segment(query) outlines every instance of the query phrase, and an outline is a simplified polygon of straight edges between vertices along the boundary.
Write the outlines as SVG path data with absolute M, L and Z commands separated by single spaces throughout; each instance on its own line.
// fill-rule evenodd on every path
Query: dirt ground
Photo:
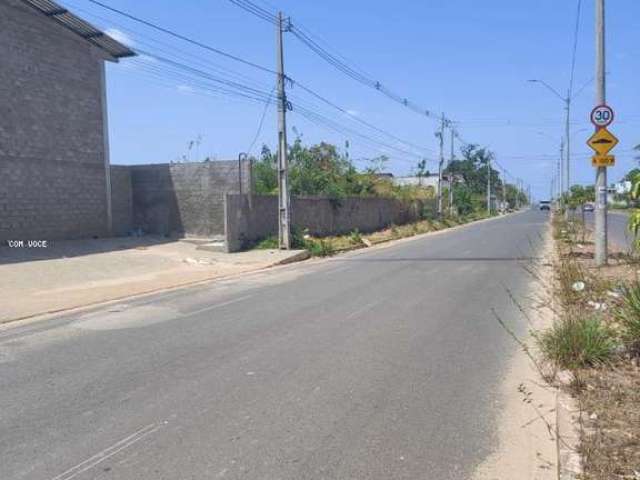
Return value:
M 637 362 L 633 362 L 625 358 L 609 365 L 583 372 L 584 387 L 579 395 L 580 405 L 585 413 L 583 424 L 584 431 L 581 450 L 584 460 L 584 480 L 640 480 L 640 369 Z
M 580 452 L 583 457 L 583 480 L 640 480 L 640 360 L 621 352 L 612 362 L 598 367 L 574 372 L 578 381 L 573 392 L 581 410 L 582 431 Z M 640 276 L 640 261 L 617 249 L 610 249 L 609 266 L 598 268 L 593 263 L 594 244 L 591 240 L 591 232 L 586 231 L 584 237 L 578 235 L 577 241 L 563 246 L 563 253 L 576 260 L 585 273 L 587 283 L 598 284 L 599 298 L 594 298 L 600 306 L 604 305 L 603 318 L 615 328 L 615 322 L 612 314 L 619 300 L 616 295 L 616 290 L 622 283 L 636 281 Z M 595 304 L 582 304 L 585 314 L 596 308 Z

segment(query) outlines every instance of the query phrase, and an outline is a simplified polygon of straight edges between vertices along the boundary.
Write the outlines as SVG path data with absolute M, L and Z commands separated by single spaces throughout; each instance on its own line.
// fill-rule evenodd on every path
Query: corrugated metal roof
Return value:
M 93 26 L 53 1 L 47 0 L 21 0 L 25 3 L 78 35 L 82 38 L 105 51 L 114 58 L 120 58 L 134 56 L 136 55 L 134 51 Z

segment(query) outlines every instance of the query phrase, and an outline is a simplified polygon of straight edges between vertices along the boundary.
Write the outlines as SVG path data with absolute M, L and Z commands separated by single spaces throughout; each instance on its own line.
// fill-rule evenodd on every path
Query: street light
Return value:
M 566 184 L 566 191 L 568 191 L 570 187 L 570 169 L 571 147 L 570 117 L 571 105 L 572 100 L 570 91 L 567 92 L 567 96 L 565 97 L 543 80 L 535 79 L 529 79 L 529 83 L 539 83 L 551 92 L 565 104 L 566 116 L 565 136 L 566 138 L 566 152 L 565 171 L 564 180 Z M 561 191 L 565 192 L 565 187 L 563 184 Z
M 562 165 L 563 155 L 562 151 L 564 147 L 562 137 L 560 143 L 561 147 L 560 154 L 556 164 L 557 172 L 555 173 L 556 177 L 556 181 L 551 183 L 555 183 L 555 190 L 552 186 L 552 192 L 556 190 L 558 200 L 561 204 L 562 199 L 563 179 Z M 557 140 L 551 135 L 541 131 L 538 131 L 537 134 L 553 140 Z

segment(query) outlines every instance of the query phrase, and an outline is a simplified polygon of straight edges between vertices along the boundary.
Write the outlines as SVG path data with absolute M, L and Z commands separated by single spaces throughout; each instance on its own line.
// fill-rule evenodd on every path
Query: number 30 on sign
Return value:
M 614 118 L 614 113 L 611 107 L 605 105 L 601 105 L 594 108 L 591 114 L 591 122 L 597 127 L 601 128 L 605 128 L 613 122 Z

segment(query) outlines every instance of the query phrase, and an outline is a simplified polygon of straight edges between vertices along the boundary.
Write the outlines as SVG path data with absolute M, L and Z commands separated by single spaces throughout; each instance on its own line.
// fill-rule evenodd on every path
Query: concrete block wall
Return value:
M 2 63 L 0 70 L 0 241 L 11 239 L 52 239 L 103 236 L 108 235 L 107 190 L 103 120 L 103 54 L 81 38 L 17 0 L 1 0 L 0 5 L 0 56 Z
M 133 218 L 133 194 L 130 168 L 126 166 L 116 165 L 110 166 L 111 187 L 112 221 L 112 234 L 115 236 L 126 236 L 134 229 Z
M 134 228 L 140 228 L 147 233 L 166 235 L 205 237 L 224 235 L 224 194 L 231 192 L 239 192 L 241 181 L 243 191 L 248 191 L 250 183 L 250 164 L 246 160 L 241 163 L 242 172 L 239 176 L 238 161 L 215 161 L 211 162 L 140 165 L 129 166 L 132 195 L 132 224 Z
M 349 233 L 356 229 L 361 232 L 366 233 L 381 229 L 393 224 L 399 225 L 419 220 L 426 212 L 428 217 L 435 214 L 435 201 L 407 203 L 387 198 L 363 198 L 355 197 L 336 200 L 317 197 L 295 197 L 291 199 L 292 228 L 307 229 L 311 235 L 324 236 Z M 278 209 L 278 199 L 274 196 L 253 196 L 250 208 L 247 195 L 228 194 L 225 198 L 225 238 L 228 252 L 240 251 L 256 241 L 278 233 L 277 213 Z

